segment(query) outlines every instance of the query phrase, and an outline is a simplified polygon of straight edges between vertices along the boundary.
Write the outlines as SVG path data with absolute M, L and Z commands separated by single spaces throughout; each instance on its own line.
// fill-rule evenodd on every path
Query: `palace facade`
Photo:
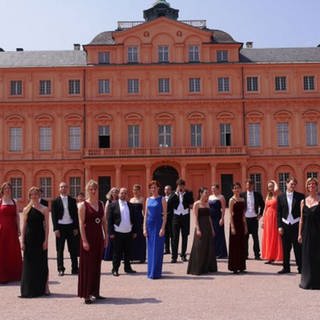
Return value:
M 126 186 L 131 188 L 134 183 L 141 183 L 145 193 L 150 179 L 155 178 L 172 185 L 179 175 L 187 181 L 187 187 L 196 192 L 199 187 L 219 183 L 224 194 L 228 197 L 232 182 L 243 182 L 248 177 L 253 178 L 257 190 L 265 192 L 268 179 L 277 179 L 282 189 L 289 174 L 297 177 L 299 190 L 304 192 L 304 182 L 308 176 L 320 176 L 320 47 L 255 49 L 250 42 L 245 46 L 223 31 L 209 28 L 204 20 L 178 21 L 178 10 L 174 9 L 164 0 L 160 0 L 144 13 L 144 21 L 120 21 L 116 30 L 103 32 L 82 48 L 77 44 L 72 51 L 25 51 L 18 49 L 14 52 L 0 51 L 0 181 L 12 181 L 15 198 L 27 202 L 27 190 L 33 185 L 40 185 L 49 200 L 57 195 L 59 181 L 67 181 L 70 185 L 72 194 L 83 191 L 85 183 L 91 178 L 99 180 L 101 200 L 111 186 Z

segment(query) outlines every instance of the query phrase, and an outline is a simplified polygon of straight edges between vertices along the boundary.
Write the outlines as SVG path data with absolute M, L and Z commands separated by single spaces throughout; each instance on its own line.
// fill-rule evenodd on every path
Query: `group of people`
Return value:
M 293 246 L 298 271 L 301 275 L 300 287 L 306 289 L 320 289 L 320 197 L 318 193 L 318 181 L 314 178 L 307 179 L 306 184 L 307 197 L 295 191 L 296 179 L 290 176 L 286 185 L 286 192 L 279 194 L 277 183 L 273 180 L 268 182 L 266 199 L 253 189 L 253 181 L 246 180 L 246 192 L 241 192 L 241 183 L 235 183 L 232 187 L 233 195 L 228 202 L 230 222 L 228 254 L 225 236 L 225 227 L 226 201 L 219 191 L 219 186 L 215 183 L 211 189 L 211 195 L 207 188 L 200 188 L 198 201 L 194 201 L 192 192 L 187 190 L 184 179 L 178 179 L 175 191 L 170 185 L 164 186 L 164 196 L 159 194 L 160 184 L 154 180 L 149 183 L 149 197 L 143 198 L 140 184 L 133 185 L 133 197 L 128 201 L 128 188 L 112 188 L 107 195 L 107 201 L 105 205 L 98 198 L 98 183 L 91 179 L 86 186 L 86 195 L 80 193 L 76 200 L 68 195 L 68 185 L 64 182 L 59 183 L 59 196 L 51 203 L 51 216 L 56 242 L 58 275 L 63 276 L 65 272 L 63 254 L 66 241 L 71 259 L 71 273 L 78 276 L 78 296 L 83 298 L 86 304 L 91 304 L 97 299 L 105 299 L 100 294 L 101 259 L 112 260 L 112 275 L 118 278 L 121 261 L 124 260 L 124 271 L 129 274 L 137 272 L 131 266 L 132 261 L 148 262 L 147 275 L 149 279 L 158 279 L 162 276 L 163 254 L 171 254 L 171 263 L 177 263 L 180 233 L 181 239 L 180 261 L 188 262 L 187 273 L 195 275 L 217 272 L 217 258 L 228 258 L 228 269 L 236 274 L 246 272 L 246 261 L 249 255 L 248 240 L 252 234 L 254 258 L 259 261 L 262 257 L 268 265 L 276 261 L 283 261 L 283 267 L 278 274 L 290 273 L 290 253 Z M 35 186 L 29 189 L 29 204 L 23 209 L 21 229 L 18 208 L 12 196 L 12 186 L 7 182 L 0 187 L 0 283 L 21 280 L 21 297 L 33 297 L 50 294 L 48 283 L 48 256 L 49 212 L 48 204 L 41 196 L 41 190 Z M 195 227 L 192 248 L 187 260 L 187 246 L 190 229 L 190 214 L 192 208 Z M 261 257 L 258 230 L 261 217 L 263 232 Z

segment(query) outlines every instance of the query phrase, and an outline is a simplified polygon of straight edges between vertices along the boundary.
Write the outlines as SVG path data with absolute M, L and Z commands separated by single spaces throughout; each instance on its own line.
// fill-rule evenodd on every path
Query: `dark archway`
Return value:
M 179 175 L 176 169 L 170 166 L 160 166 L 154 171 L 153 175 L 153 179 L 158 181 L 159 182 L 161 186 L 159 191 L 161 195 L 162 193 L 163 195 L 163 190 L 166 185 L 171 185 L 172 189 L 175 190 L 176 186 L 176 182 L 179 177 Z

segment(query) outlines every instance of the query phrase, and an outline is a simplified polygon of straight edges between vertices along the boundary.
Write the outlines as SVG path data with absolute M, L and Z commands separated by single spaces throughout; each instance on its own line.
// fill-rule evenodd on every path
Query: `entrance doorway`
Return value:
M 232 196 L 233 195 L 232 191 L 233 179 L 233 175 L 231 174 L 221 174 L 221 192 L 225 198 L 226 200 L 226 204 L 228 207 L 229 200 Z
M 109 176 L 100 176 L 98 177 L 99 195 L 99 200 L 103 202 L 104 204 L 106 201 L 106 195 L 109 190 L 110 190 L 111 186 L 111 177 Z
M 153 175 L 153 179 L 158 181 L 160 184 L 160 188 L 159 193 L 162 194 L 164 193 L 164 188 L 166 185 L 170 185 L 174 191 L 176 188 L 176 182 L 179 177 L 179 175 L 176 169 L 170 166 L 160 166 L 154 171 Z

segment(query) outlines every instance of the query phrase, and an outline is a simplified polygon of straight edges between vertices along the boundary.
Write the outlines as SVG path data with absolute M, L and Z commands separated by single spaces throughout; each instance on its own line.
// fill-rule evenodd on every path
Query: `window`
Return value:
M 81 146 L 81 128 L 79 127 L 69 127 L 69 150 L 74 151 L 80 150 Z
M 287 90 L 286 81 L 286 77 L 284 76 L 278 76 L 276 77 L 275 78 L 275 90 L 278 91 L 283 91 Z
M 40 127 L 39 132 L 40 139 L 39 140 L 39 150 L 42 151 L 51 151 L 52 147 L 52 128 L 50 127 Z
M 42 197 L 45 198 L 51 198 L 52 196 L 52 178 L 50 177 L 40 177 L 40 187 L 42 190 Z
M 39 87 L 39 95 L 51 95 L 51 81 L 49 80 L 40 80 Z
M 307 179 L 310 178 L 314 178 L 318 179 L 318 172 L 307 172 Z
M 162 147 L 171 147 L 172 143 L 172 129 L 171 125 L 159 125 L 159 129 L 158 127 L 159 133 L 159 146 Z
M 306 145 L 309 146 L 315 146 L 318 144 L 317 137 L 317 123 L 315 122 L 306 122 Z
M 110 62 L 110 52 L 99 52 L 98 55 L 98 63 L 101 64 L 109 64 Z
M 71 195 L 74 199 L 81 191 L 81 178 L 79 177 L 70 177 L 69 181 L 70 189 L 70 197 Z
M 139 142 L 140 136 L 140 129 L 139 125 L 129 125 L 128 128 L 128 147 L 133 148 L 140 147 L 140 140 Z
M 10 182 L 12 186 L 12 197 L 15 199 L 21 199 L 22 197 L 22 178 L 12 178 L 11 177 Z
M 281 192 L 285 192 L 286 190 L 286 182 L 289 177 L 290 173 L 288 172 L 283 172 L 279 173 L 279 188 Z
M 80 80 L 69 80 L 69 94 L 80 94 Z
M 250 178 L 253 182 L 254 186 L 254 190 L 257 192 L 261 193 L 262 191 L 261 174 L 259 173 L 252 173 L 254 174 L 250 174 Z M 259 213 L 262 214 L 262 212 Z
M 200 78 L 189 78 L 189 92 L 193 93 L 196 92 L 200 92 Z
M 288 133 L 289 135 L 288 127 L 288 123 L 286 122 L 282 122 L 284 123 L 279 123 L 277 124 L 278 140 L 278 146 L 281 147 L 285 147 L 289 146 L 289 138 Z
M 165 63 L 169 62 L 169 47 L 167 46 L 159 46 L 158 49 L 158 61 L 161 63 Z
M 128 63 L 138 63 L 138 47 L 134 46 L 135 47 L 128 47 Z
M 194 147 L 198 147 L 202 146 L 202 125 L 200 124 L 191 124 L 191 146 Z
M 226 50 L 218 50 L 217 53 L 217 62 L 228 62 L 228 51 Z
M 259 147 L 260 145 L 260 124 L 258 123 L 249 123 L 248 127 L 249 131 L 249 146 L 252 147 Z
M 170 91 L 170 82 L 169 78 L 160 78 L 158 82 L 159 92 L 160 93 L 169 93 Z
M 105 79 L 101 80 L 98 80 L 98 90 L 99 94 L 109 94 L 110 92 L 110 83 L 109 79 Z
M 22 81 L 20 80 L 12 80 L 10 83 L 10 95 L 15 96 L 22 95 Z
M 254 91 L 258 91 L 258 77 L 247 77 L 247 91 L 251 92 Z
M 223 123 L 225 124 L 220 124 L 220 142 L 221 146 L 231 146 L 231 125 L 228 123 Z
M 110 148 L 110 127 L 108 126 L 99 126 L 98 130 L 99 138 L 99 148 Z
M 315 85 L 314 76 L 304 76 L 304 81 L 303 79 L 304 86 L 304 90 L 308 91 L 311 90 L 311 91 L 315 89 Z
M 9 130 L 9 151 L 14 152 L 18 152 L 22 151 L 22 128 L 20 127 L 11 127 Z
M 198 62 L 200 61 L 199 54 L 199 46 L 193 45 L 191 46 L 189 46 L 189 62 Z
M 222 77 L 218 78 L 218 92 L 229 92 L 229 78 L 227 77 Z
M 137 79 L 128 79 L 128 93 L 139 93 L 139 80 Z

